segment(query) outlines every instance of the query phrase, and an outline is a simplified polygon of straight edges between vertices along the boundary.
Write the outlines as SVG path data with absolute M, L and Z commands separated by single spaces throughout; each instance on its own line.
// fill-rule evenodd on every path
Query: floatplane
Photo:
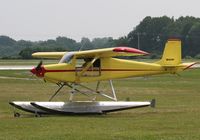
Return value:
M 117 111 L 135 108 L 145 107 L 149 106 L 154 107 L 155 105 L 155 99 L 148 101 L 135 102 L 131 101 L 118 101 L 115 90 L 113 85 L 112 80 L 116 79 L 132 77 L 140 77 L 152 75 L 165 74 L 171 73 L 172 75 L 177 73 L 193 67 L 196 63 L 193 62 L 189 63 L 182 63 L 181 58 L 181 41 L 178 39 L 169 39 L 166 43 L 162 58 L 158 61 L 154 63 L 141 62 L 130 60 L 121 59 L 116 57 L 123 56 L 135 56 L 148 55 L 148 53 L 144 51 L 133 48 L 125 47 L 124 46 L 111 48 L 99 49 L 82 51 L 66 52 L 41 52 L 33 53 L 32 56 L 36 58 L 41 58 L 60 59 L 59 63 L 53 64 L 43 65 L 42 61 L 34 68 L 27 67 L 1 68 L 1 70 L 4 69 L 15 70 L 30 69 L 31 73 L 38 77 L 42 78 L 47 82 L 51 82 L 57 84 L 59 88 L 57 90 L 50 98 L 49 101 L 42 102 L 34 101 L 13 101 L 9 103 L 16 108 L 20 109 L 24 111 L 30 112 L 35 114 L 35 116 L 39 116 L 42 114 L 102 114 Z M 65 86 L 71 88 L 70 95 L 68 101 L 64 102 L 56 102 L 52 101 L 53 99 L 59 92 Z M 101 81 L 108 81 L 111 88 L 112 94 L 105 93 L 99 90 Z M 74 101 L 73 96 L 78 93 L 88 96 L 91 99 L 87 101 Z M 90 82 L 97 82 L 96 88 L 94 89 L 84 85 L 81 83 L 87 83 Z M 97 101 L 96 96 L 102 96 L 113 101 Z M 15 117 L 19 117 L 21 115 L 15 111 L 14 114 Z M 87 92 L 81 90 L 80 88 L 83 88 L 87 90 Z

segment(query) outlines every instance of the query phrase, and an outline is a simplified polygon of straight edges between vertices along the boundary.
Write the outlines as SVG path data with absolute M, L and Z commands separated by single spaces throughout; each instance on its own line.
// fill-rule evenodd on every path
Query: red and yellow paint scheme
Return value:
M 61 59 L 58 64 L 44 65 L 40 65 L 32 69 L 31 72 L 37 76 L 44 78 L 44 80 L 56 83 L 67 82 L 77 83 L 98 81 L 115 79 L 122 78 L 143 76 L 170 73 L 174 74 L 178 72 L 182 71 L 190 67 L 196 63 L 181 63 L 181 41 L 177 39 L 169 39 L 166 44 L 163 55 L 160 61 L 152 63 L 142 62 L 117 58 L 115 57 L 124 56 L 133 56 L 148 55 L 148 53 L 134 48 L 124 47 L 119 47 L 102 49 L 88 50 L 84 51 L 66 52 L 39 52 L 32 54 L 33 57 L 40 58 L 52 58 Z

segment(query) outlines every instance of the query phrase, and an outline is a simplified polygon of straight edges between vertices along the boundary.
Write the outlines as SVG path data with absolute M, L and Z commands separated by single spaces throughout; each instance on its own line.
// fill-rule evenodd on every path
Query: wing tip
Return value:
M 139 54 L 143 55 L 147 55 L 150 53 L 134 48 L 127 47 L 123 46 L 120 46 L 122 47 L 117 47 L 113 49 L 114 52 L 118 52 L 131 53 Z

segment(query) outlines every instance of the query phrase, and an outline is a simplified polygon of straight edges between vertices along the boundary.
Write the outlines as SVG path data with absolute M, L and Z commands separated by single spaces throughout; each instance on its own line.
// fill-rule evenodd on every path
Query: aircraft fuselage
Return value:
M 140 62 L 136 61 L 128 60 L 113 58 L 102 58 L 98 61 L 100 61 L 99 66 L 95 67 L 96 66 L 92 66 L 83 73 L 81 73 L 84 68 L 83 66 L 77 66 L 77 62 L 75 61 L 70 62 L 72 63 L 62 63 L 50 65 L 45 65 L 43 66 L 44 70 L 44 74 L 43 75 L 45 80 L 53 82 L 76 82 L 74 83 L 98 81 L 105 80 L 122 78 L 133 77 L 152 75 L 168 73 L 173 73 L 174 69 L 167 69 L 159 64 L 153 63 Z

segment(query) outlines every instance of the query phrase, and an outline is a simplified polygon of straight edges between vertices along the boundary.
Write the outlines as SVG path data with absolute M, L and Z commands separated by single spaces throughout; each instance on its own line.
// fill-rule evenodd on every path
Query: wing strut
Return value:
M 49 101 L 53 101 L 52 100 L 59 92 L 65 85 L 64 82 L 63 84 L 59 84 L 61 85 L 58 89 L 51 97 L 49 100 Z

